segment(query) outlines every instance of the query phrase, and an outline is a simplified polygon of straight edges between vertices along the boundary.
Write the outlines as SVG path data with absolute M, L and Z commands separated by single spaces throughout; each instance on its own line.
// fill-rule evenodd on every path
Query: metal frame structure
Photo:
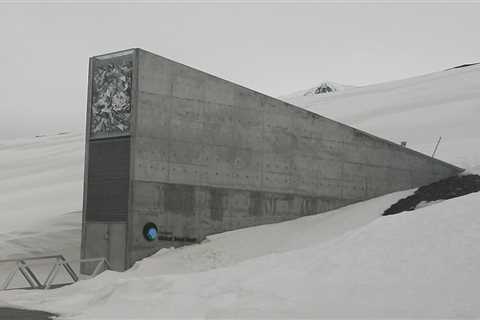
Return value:
M 29 283 L 30 287 L 21 289 L 50 289 L 62 266 L 74 282 L 60 284 L 60 286 L 74 283 L 80 280 L 78 275 L 71 266 L 71 263 L 80 263 L 95 262 L 97 263 L 92 274 L 88 278 L 92 278 L 99 274 L 102 270 L 102 266 L 105 270 L 111 268 L 110 264 L 107 259 L 103 257 L 99 258 L 79 259 L 66 260 L 63 255 L 53 255 L 49 256 L 43 256 L 15 259 L 0 260 L 0 264 L 5 263 L 15 263 L 15 267 L 9 274 L 0 288 L 0 290 L 7 290 L 12 281 L 19 272 L 26 280 Z M 41 265 L 50 264 L 54 263 L 50 271 L 44 282 L 42 283 L 34 272 L 31 267 Z M 30 261 L 37 261 L 39 260 L 48 260 L 38 263 L 33 263 Z

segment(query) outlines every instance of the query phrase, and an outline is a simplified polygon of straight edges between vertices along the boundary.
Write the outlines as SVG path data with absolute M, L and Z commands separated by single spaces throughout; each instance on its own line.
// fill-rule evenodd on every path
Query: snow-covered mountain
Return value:
M 329 81 L 325 81 L 314 87 L 304 90 L 297 91 L 285 96 L 283 96 L 280 98 L 286 100 L 295 99 L 296 97 L 309 96 L 313 96 L 317 95 L 330 94 L 347 90 L 351 89 L 356 87 L 352 86 L 344 85 Z
M 267 318 L 373 317 L 388 318 L 479 317 L 480 270 L 480 192 L 430 205 L 409 213 L 381 217 L 382 212 L 397 200 L 410 194 L 411 190 L 388 195 L 322 214 L 281 223 L 239 230 L 211 236 L 204 243 L 177 249 L 165 249 L 139 263 L 125 273 L 106 272 L 94 279 L 51 291 L 16 291 L 0 292 L 0 303 L 58 312 L 66 319 L 130 319 L 168 317 Z M 472 65 L 404 80 L 362 87 L 353 87 L 325 94 L 306 94 L 310 89 L 281 98 L 320 114 L 395 141 L 407 141 L 408 146 L 430 154 L 438 137 L 442 136 L 437 157 L 473 171 L 480 171 L 480 135 L 477 127 L 480 117 L 480 65 Z M 72 256 L 78 255 L 82 190 L 83 134 L 62 135 L 0 142 L 0 257 L 59 252 Z

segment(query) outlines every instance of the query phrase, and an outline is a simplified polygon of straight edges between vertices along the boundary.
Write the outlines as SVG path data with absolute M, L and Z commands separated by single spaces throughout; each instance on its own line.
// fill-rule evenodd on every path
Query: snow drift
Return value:
M 308 317 L 472 317 L 480 315 L 480 305 L 477 298 L 480 290 L 480 278 L 477 271 L 480 264 L 480 217 L 478 213 L 480 195 L 476 193 L 417 210 L 415 214 L 402 214 L 376 219 L 367 225 L 353 229 L 340 236 L 324 241 L 311 236 L 322 230 L 322 215 L 302 218 L 296 221 L 229 232 L 212 238 L 205 244 L 164 251 L 139 263 L 130 271 L 123 273 L 107 272 L 92 280 L 51 291 L 5 292 L 0 295 L 0 299 L 9 303 L 62 313 L 68 319 L 128 318 L 141 319 L 164 317 L 207 317 L 211 318 L 252 317 L 260 318 L 273 317 L 293 318 Z M 337 210 L 328 217 L 380 214 L 386 203 L 403 195 L 397 193 Z M 270 245 L 269 254 L 259 244 L 260 252 L 255 244 L 271 237 L 278 239 L 286 237 L 291 244 Z M 292 233 L 277 233 L 279 226 L 293 224 Z M 234 258 L 237 252 L 251 251 L 256 257 Z M 297 242 L 294 238 L 300 234 L 297 228 L 302 228 L 306 236 Z

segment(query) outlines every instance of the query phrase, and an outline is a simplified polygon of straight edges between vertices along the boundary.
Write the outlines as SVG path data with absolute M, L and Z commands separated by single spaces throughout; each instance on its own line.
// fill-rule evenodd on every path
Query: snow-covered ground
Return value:
M 413 214 L 402 214 L 374 219 L 371 223 L 352 229 L 344 228 L 345 233 L 326 240 L 321 232 L 331 232 L 357 215 L 372 217 L 379 216 L 388 204 L 409 192 L 404 192 L 386 196 L 337 210 L 328 214 L 303 218 L 296 221 L 235 231 L 211 237 L 206 243 L 174 250 L 163 250 L 154 256 L 139 263 L 126 273 L 106 272 L 95 279 L 52 291 L 12 291 L 1 293 L 0 299 L 7 303 L 63 313 L 67 319 L 145 319 L 161 317 L 257 318 L 380 317 L 430 317 L 478 317 L 480 313 L 478 298 L 480 291 L 480 277 L 477 270 L 480 265 L 480 217 L 478 213 L 480 194 L 476 193 L 420 209 Z
M 480 214 L 480 192 L 422 207 L 412 213 L 381 217 L 382 212 L 397 200 L 410 194 L 411 190 L 384 196 L 326 213 L 277 224 L 254 227 L 211 236 L 202 244 L 162 251 L 138 263 L 126 273 L 106 272 L 95 279 L 51 291 L 16 291 L 0 292 L 0 305 L 13 305 L 59 312 L 68 319 L 124 318 L 139 319 L 165 317 L 279 317 L 288 318 L 311 317 L 480 317 L 480 273 Z M 474 172 L 480 168 L 480 137 L 477 123 L 480 118 L 480 65 L 393 82 L 363 87 L 344 87 L 339 91 L 322 94 L 305 94 L 309 89 L 284 97 L 284 99 L 331 118 L 394 141 L 407 141 L 409 146 L 430 155 L 438 136 L 443 136 L 437 156 Z M 58 252 L 75 258 L 79 252 L 83 167 L 83 134 L 67 134 L 0 142 L 0 258 Z M 0 268 L 0 280 L 5 273 Z
M 84 140 L 81 134 L 62 134 L 61 135 L 47 136 L 9 141 L 0 141 L 0 207 L 2 212 L 0 228 L 0 232 L 10 231 L 21 226 L 29 229 L 40 221 L 49 218 L 56 218 L 59 213 L 66 213 L 80 209 L 83 175 Z M 24 217 L 28 219 L 18 221 Z
M 470 170 L 480 164 L 480 137 L 479 133 L 480 109 L 480 64 L 468 67 L 448 70 L 408 79 L 360 87 L 353 87 L 331 94 L 305 95 L 301 92 L 283 97 L 284 100 L 312 111 L 324 116 L 350 125 L 373 134 L 396 142 L 407 141 L 407 146 L 431 156 L 438 137 L 442 137 L 436 157 Z
M 78 257 L 81 217 L 83 182 L 84 139 L 82 134 L 61 134 L 57 135 L 37 137 L 0 142 L 0 259 L 26 255 L 43 254 L 60 251 L 68 256 Z

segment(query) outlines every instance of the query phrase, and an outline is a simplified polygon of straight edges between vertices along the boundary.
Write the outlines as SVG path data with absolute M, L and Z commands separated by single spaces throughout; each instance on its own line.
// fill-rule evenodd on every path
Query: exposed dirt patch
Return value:
M 415 209 L 420 202 L 429 202 L 449 199 L 480 191 L 480 175 L 472 175 L 464 175 L 456 176 L 441 180 L 432 184 L 420 187 L 414 194 L 406 198 L 400 200 L 384 211 L 383 215 L 390 215 L 399 213 L 405 211 L 411 211 Z

